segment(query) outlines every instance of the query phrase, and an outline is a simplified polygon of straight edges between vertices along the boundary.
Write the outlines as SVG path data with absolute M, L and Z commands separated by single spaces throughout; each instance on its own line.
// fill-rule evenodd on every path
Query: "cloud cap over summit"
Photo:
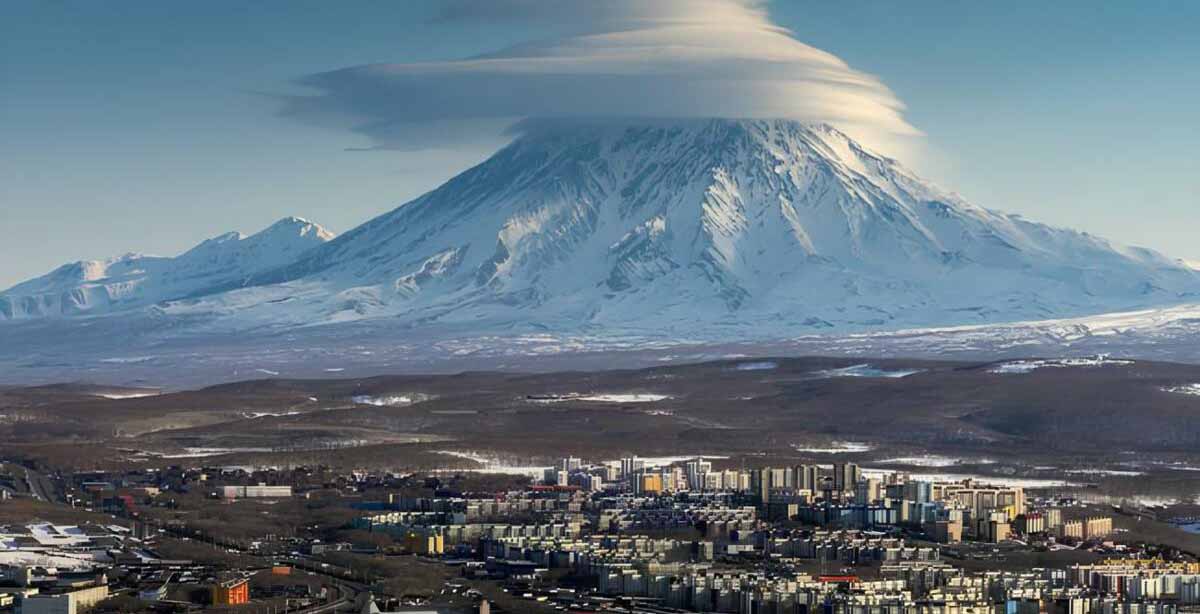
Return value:
M 690 117 L 783 118 L 831 124 L 884 151 L 893 141 L 920 133 L 902 117 L 903 103 L 877 78 L 853 68 L 834 55 L 801 42 L 771 21 L 761 3 L 742 0 L 667 0 L 651 3 L 626 0 L 559 2 L 548 0 L 500 0 L 486 3 L 447 2 L 433 21 L 442 25 L 473 21 L 516 21 L 556 33 L 554 37 L 520 43 L 501 50 L 459 60 L 355 66 L 306 76 L 298 81 L 316 93 L 285 98 L 283 113 L 309 122 L 346 128 L 369 137 L 376 147 L 409 150 L 493 138 L 519 120 L 531 117 Z

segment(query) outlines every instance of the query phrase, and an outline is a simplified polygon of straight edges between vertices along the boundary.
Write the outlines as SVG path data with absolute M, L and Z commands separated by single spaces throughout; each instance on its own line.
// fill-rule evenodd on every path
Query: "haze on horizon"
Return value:
M 228 229 L 251 233 L 281 217 L 297 214 L 342 232 L 430 188 L 501 146 L 507 126 L 526 116 L 644 115 L 784 117 L 833 123 L 981 205 L 1159 250 L 1176 257 L 1200 260 L 1192 232 L 1200 189 L 1193 146 L 1200 134 L 1191 104 L 1200 92 L 1200 47 L 1192 33 L 1200 7 L 1162 2 L 1112 7 L 1079 2 L 1005 7 L 865 2 L 850 6 L 734 0 L 666 0 L 651 5 L 630 0 L 564 3 L 529 0 L 478 2 L 425 0 L 345 9 L 314 2 L 245 6 L 227 1 L 179 8 L 136 2 L 115 8 L 81 2 L 8 4 L 0 10 L 1 78 L 5 83 L 0 188 L 5 234 L 0 250 L 0 289 L 72 260 L 101 258 L 132 250 L 173 255 Z

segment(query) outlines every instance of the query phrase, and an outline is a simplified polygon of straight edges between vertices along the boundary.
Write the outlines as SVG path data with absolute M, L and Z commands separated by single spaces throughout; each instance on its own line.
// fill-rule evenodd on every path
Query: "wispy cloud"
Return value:
M 480 56 L 449 61 L 356 66 L 304 77 L 299 82 L 315 91 L 314 95 L 286 97 L 283 113 L 306 121 L 344 127 L 367 136 L 380 148 L 419 149 L 456 142 L 492 139 L 524 118 L 618 117 L 780 117 L 831 123 L 876 146 L 919 133 L 902 117 L 903 105 L 878 78 L 852 68 L 836 56 L 804 43 L 771 22 L 762 4 L 748 0 L 489 0 L 485 2 L 448 1 L 434 19 L 444 28 L 470 21 L 495 23 L 504 19 L 533 26 L 555 25 L 572 32 L 554 39 L 530 41 Z

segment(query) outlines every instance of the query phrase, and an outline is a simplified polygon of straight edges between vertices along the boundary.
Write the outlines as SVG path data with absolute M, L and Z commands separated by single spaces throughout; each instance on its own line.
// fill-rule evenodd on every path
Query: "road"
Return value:
M 25 472 L 25 480 L 29 488 L 31 494 L 38 500 L 53 503 L 62 503 L 58 490 L 50 478 L 25 466 L 21 465 Z

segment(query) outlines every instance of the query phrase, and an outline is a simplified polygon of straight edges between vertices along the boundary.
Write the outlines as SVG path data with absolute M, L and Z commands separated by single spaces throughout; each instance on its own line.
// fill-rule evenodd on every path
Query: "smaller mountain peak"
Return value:
M 237 244 L 246 238 L 242 233 L 235 231 L 230 231 L 204 240 L 184 253 L 183 256 L 214 253 L 219 252 Z
M 285 216 L 257 234 L 272 234 L 285 232 L 289 234 L 297 234 L 301 236 L 310 236 L 322 242 L 331 240 L 337 235 L 320 225 L 305 218 L 294 216 Z
M 222 243 L 240 241 L 246 237 L 240 232 L 236 231 L 229 231 L 206 240 L 204 243 Z
M 285 216 L 275 222 L 272 226 L 302 226 L 311 225 L 312 222 L 304 218 L 297 216 Z

